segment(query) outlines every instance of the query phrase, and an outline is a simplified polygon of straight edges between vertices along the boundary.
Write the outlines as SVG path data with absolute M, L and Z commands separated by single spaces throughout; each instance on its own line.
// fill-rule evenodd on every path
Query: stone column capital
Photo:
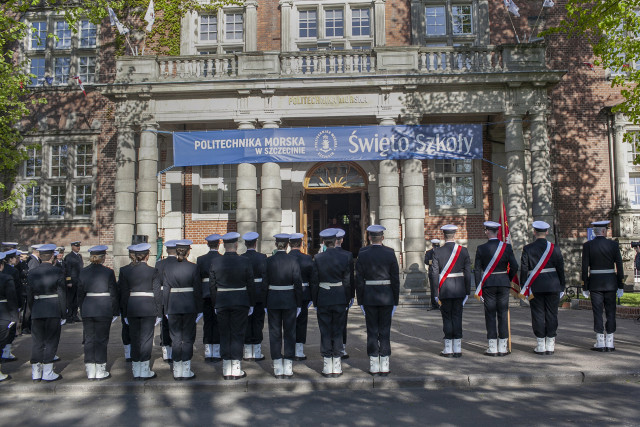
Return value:
M 255 125 L 256 121 L 254 120 L 247 119 L 245 120 L 235 120 L 235 122 L 240 130 L 249 129 L 255 129 Z
M 273 129 L 278 128 L 280 127 L 281 119 L 277 119 L 273 118 L 275 119 L 259 119 L 258 121 L 264 129 Z
M 282 7 L 288 7 L 288 8 L 292 7 L 293 1 L 294 0 L 279 0 L 279 5 Z
M 258 1 L 256 0 L 245 0 L 244 3 L 245 7 L 250 8 L 257 8 L 258 4 Z
M 396 121 L 395 117 L 389 116 L 378 116 L 377 119 L 379 125 L 384 126 L 392 126 L 396 125 Z

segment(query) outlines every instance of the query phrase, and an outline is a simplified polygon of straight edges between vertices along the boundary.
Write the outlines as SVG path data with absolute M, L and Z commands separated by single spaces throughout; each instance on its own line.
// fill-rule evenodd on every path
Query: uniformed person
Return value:
M 65 279 L 62 271 L 52 265 L 54 261 L 53 255 L 56 245 L 52 244 L 40 245 L 39 254 L 42 263 L 30 271 L 28 276 L 27 299 L 31 312 L 32 334 L 32 352 L 31 356 L 32 376 L 33 381 L 56 381 L 62 377 L 53 371 L 53 364 L 60 338 L 61 325 L 65 323 L 66 300 Z
M 43 245 L 39 244 L 31 245 L 32 252 L 26 256 L 26 261 L 25 259 L 23 263 L 23 267 L 24 277 L 23 282 L 25 285 L 25 291 L 29 272 L 41 264 L 38 248 Z M 25 296 L 24 305 L 23 317 L 22 326 L 22 334 L 31 334 L 31 310 Z M 66 312 L 66 306 L 65 308 L 65 314 Z M 64 317 L 66 318 L 66 313 Z
M 119 305 L 117 297 L 117 286 L 114 271 L 103 265 L 106 257 L 107 245 L 98 245 L 89 249 L 90 259 L 90 264 L 80 272 L 78 284 L 78 302 L 82 315 L 84 343 L 84 361 L 88 380 L 102 380 L 110 377 L 110 373 L 106 370 L 108 341 L 111 323 L 116 319 L 119 313 Z
M 135 253 L 132 249 L 134 245 L 127 247 L 130 261 L 130 263 L 120 268 L 119 278 L 117 284 L 118 315 L 120 315 L 121 325 L 121 339 L 123 344 L 125 361 L 127 362 L 131 362 L 131 340 L 129 328 L 129 324 L 125 323 L 126 313 L 121 312 L 120 307 L 120 302 L 122 298 L 122 278 L 126 273 L 127 270 L 136 264 L 136 260 Z
M 77 290 L 80 271 L 81 271 L 84 265 L 82 257 L 80 253 L 81 241 L 75 241 L 71 243 L 71 251 L 64 259 L 65 263 L 67 294 L 67 310 L 66 319 L 68 323 L 73 323 L 79 321 L 78 314 Z
M 20 273 L 16 267 L 18 260 L 16 249 L 10 249 L 4 252 L 5 257 L 4 262 L 4 270 L 2 272 L 12 277 L 15 288 L 15 293 L 17 300 L 18 308 L 22 307 L 21 303 L 24 298 L 24 291 L 21 278 Z M 2 348 L 2 362 L 10 362 L 18 359 L 11 353 L 12 348 L 12 344 L 16 336 L 17 330 L 17 322 L 16 320 L 9 330 L 9 334 L 7 342 L 5 346 L 0 348 Z
M 244 344 L 243 359 L 259 361 L 265 358 L 261 350 L 261 344 L 263 340 L 263 334 L 265 315 L 266 289 L 265 276 L 266 278 L 266 264 L 267 256 L 261 253 L 256 250 L 258 236 L 260 235 L 256 232 L 247 232 L 242 237 L 248 250 L 241 256 L 246 258 L 251 262 L 254 284 L 254 309 L 247 322 L 247 329 L 244 340 Z
M 276 253 L 267 259 L 267 269 L 266 276 L 267 294 L 266 298 L 270 345 L 270 352 L 274 368 L 274 375 L 279 379 L 293 376 L 292 363 L 295 356 L 296 326 L 296 317 L 301 312 L 302 298 L 302 279 L 297 259 L 286 252 L 290 236 L 289 234 L 276 234 L 274 238 L 276 243 Z
M 610 221 L 597 221 L 592 223 L 594 233 L 596 237 L 592 240 L 584 243 L 582 253 L 582 279 L 584 283 L 584 295 L 591 298 L 594 321 L 594 330 L 596 334 L 596 342 L 592 350 L 599 351 L 615 351 L 614 334 L 616 330 L 616 295 L 619 299 L 623 295 L 624 279 L 623 263 L 618 242 L 606 238 L 607 230 Z M 605 326 L 603 322 L 603 307 L 606 318 L 606 338 L 605 335 Z
M 65 270 L 64 257 L 65 247 L 58 247 L 54 253 L 56 260 L 54 264 L 56 267 L 61 268 L 64 272 Z
M 248 320 L 254 310 L 255 298 L 253 269 L 250 259 L 237 255 L 239 232 L 230 232 L 222 236 L 225 251 L 224 255 L 213 259 L 210 270 L 210 293 L 217 314 L 220 333 L 221 356 L 223 360 L 223 379 L 228 380 L 236 380 L 246 377 L 246 373 L 241 369 L 241 362 Z
M 424 263 L 427 268 L 427 278 L 429 282 L 430 290 L 430 294 L 431 310 L 439 309 L 439 305 L 436 301 L 436 295 L 437 293 L 435 289 L 437 283 L 432 282 L 430 276 L 431 276 L 432 264 L 433 253 L 436 248 L 440 247 L 440 239 L 435 238 L 431 239 L 431 243 L 432 247 L 428 250 L 425 253 Z
M 468 249 L 455 243 L 455 235 L 458 227 L 452 224 L 448 224 L 441 227 L 445 242 L 443 246 L 434 250 L 430 280 L 438 284 L 436 288 L 436 300 L 441 304 L 440 309 L 443 321 L 444 343 L 444 350 L 439 354 L 444 357 L 461 357 L 462 321 L 463 307 L 467 300 L 470 293 L 472 273 Z
M 501 224 L 493 221 L 485 221 L 484 226 L 488 242 L 478 246 L 476 251 L 475 270 L 476 296 L 484 302 L 486 331 L 487 329 L 488 348 L 485 354 L 489 356 L 506 356 L 508 352 L 508 318 L 510 283 L 517 273 L 518 265 L 511 245 L 500 241 L 497 236 Z
M 167 317 L 164 312 L 164 307 L 162 307 L 162 312 L 160 332 L 160 342 L 162 350 L 163 362 L 172 363 L 172 344 Z M 156 262 L 155 266 L 159 273 L 159 278 L 162 280 L 164 268 L 165 265 L 175 260 L 176 258 L 176 240 L 169 240 L 165 242 L 165 246 L 167 253 L 167 257 Z M 214 346 L 214 352 L 215 350 L 215 344 Z
M 197 258 L 196 262 L 202 282 L 203 300 L 203 332 L 204 360 L 208 362 L 217 362 L 221 360 L 220 355 L 220 335 L 217 317 L 212 302 L 209 283 L 210 277 L 210 269 L 212 261 L 217 257 L 221 256 L 218 251 L 219 244 L 221 237 L 219 234 L 212 234 L 204 238 L 210 251 L 205 254 Z M 214 353 L 214 346 L 216 351 Z
M 351 295 L 350 282 L 350 272 L 349 259 L 335 248 L 337 228 L 330 228 L 321 231 L 319 235 L 327 250 L 314 256 L 314 262 L 311 283 L 312 296 L 314 305 L 317 309 L 317 315 L 321 338 L 321 353 L 323 357 L 323 366 L 322 375 L 326 377 L 337 377 L 342 375 L 341 358 L 343 351 L 343 342 L 342 338 L 346 313 Z
M 301 311 L 296 320 L 296 343 L 294 360 L 299 361 L 306 360 L 306 356 L 304 352 L 304 346 L 306 342 L 308 323 L 308 312 L 312 299 L 310 287 L 310 283 L 313 270 L 313 261 L 312 257 L 301 252 L 302 240 L 304 236 L 302 233 L 292 233 L 289 240 L 290 250 L 289 254 L 297 259 L 300 269 L 302 280 L 302 300 Z
M 369 374 L 387 376 L 390 371 L 390 356 L 391 352 L 390 339 L 391 322 L 393 314 L 399 302 L 399 265 L 393 249 L 383 246 L 385 226 L 377 225 L 372 225 L 367 228 L 370 244 L 367 251 L 360 251 L 356 264 L 356 282 L 358 303 L 365 314 L 367 333 L 367 352 L 370 363 Z
M 543 221 L 534 221 L 532 225 L 534 233 L 535 241 L 524 247 L 521 259 L 520 282 L 523 284 L 521 294 L 526 296 L 529 291 L 533 295 L 533 299 L 529 296 L 533 331 L 537 341 L 537 345 L 533 352 L 540 355 L 552 355 L 555 350 L 555 338 L 557 334 L 558 321 L 557 317 L 559 300 L 565 289 L 564 261 L 560 249 L 546 239 L 550 225 Z
M 6 256 L 4 252 L 0 252 L 0 348 L 4 348 L 9 344 L 12 327 L 15 332 L 15 326 L 18 320 L 18 301 L 15 289 L 15 285 L 13 276 L 9 274 L 5 274 L 5 270 L 7 265 L 5 260 Z M 11 377 L 0 371 L 0 382 L 10 379 Z
M 350 288 L 351 292 L 345 316 L 343 332 L 342 351 L 341 359 L 345 359 L 350 358 L 346 350 L 347 336 L 347 327 L 349 310 L 353 304 L 356 290 L 355 288 L 354 277 L 355 266 L 352 252 L 344 249 L 341 246 L 344 240 L 345 231 L 339 228 L 336 228 L 336 240 L 335 249 L 349 259 L 350 279 Z
M 176 240 L 176 258 L 164 265 L 162 280 L 164 313 L 168 320 L 172 343 L 173 376 L 175 380 L 187 380 L 195 378 L 195 374 L 191 370 L 191 362 L 196 334 L 196 325 L 203 314 L 202 283 L 197 265 L 188 261 L 192 240 Z
M 156 373 L 150 370 L 150 363 L 152 351 L 154 331 L 154 326 L 160 322 L 162 298 L 160 289 L 161 281 L 157 269 L 147 265 L 151 245 L 147 243 L 141 243 L 127 248 L 134 253 L 135 259 L 132 266 L 120 270 L 120 310 L 125 322 L 129 327 L 131 342 L 132 374 L 135 380 L 144 380 L 156 377 Z

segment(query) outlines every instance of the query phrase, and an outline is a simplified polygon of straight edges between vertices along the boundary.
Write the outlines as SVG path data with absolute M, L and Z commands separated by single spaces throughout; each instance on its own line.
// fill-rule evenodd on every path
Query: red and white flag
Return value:
M 80 88 L 85 96 L 87 96 L 84 86 L 80 77 L 81 76 L 74 76 L 73 79 L 76 79 Z
M 508 244 L 512 244 L 509 227 L 506 207 L 504 203 L 502 192 L 502 188 L 500 187 L 499 191 L 502 208 L 500 217 L 499 222 L 501 225 L 501 231 L 498 235 L 498 239 Z M 517 274 L 513 277 L 512 282 L 514 284 L 520 286 L 520 283 Z M 519 293 L 519 289 L 512 289 L 514 292 Z M 507 272 L 509 272 L 509 265 Z

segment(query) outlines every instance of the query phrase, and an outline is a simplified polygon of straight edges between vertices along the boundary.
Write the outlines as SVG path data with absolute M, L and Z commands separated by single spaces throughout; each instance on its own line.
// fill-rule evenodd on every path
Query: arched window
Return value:
M 343 162 L 332 162 L 330 163 L 323 163 L 316 166 L 312 169 L 305 180 L 305 188 L 308 190 L 333 189 L 349 189 L 358 190 L 367 188 L 367 180 L 364 171 L 355 164 Z

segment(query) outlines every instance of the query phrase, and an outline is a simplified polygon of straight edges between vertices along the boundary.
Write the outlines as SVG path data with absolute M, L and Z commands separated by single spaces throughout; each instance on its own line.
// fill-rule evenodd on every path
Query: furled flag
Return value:
M 519 11 L 519 7 L 515 4 L 513 0 L 504 0 L 504 3 L 510 13 L 511 12 L 515 17 L 520 17 Z
M 505 207 L 502 190 L 502 185 L 499 189 L 499 194 L 502 207 L 499 222 L 501 225 L 500 232 L 498 235 L 498 239 L 508 244 L 512 244 L 508 222 L 506 206 Z M 511 289 L 516 296 L 519 295 L 520 289 L 520 285 L 517 273 L 513 278 L 511 284 Z
M 121 24 L 112 8 L 108 6 L 108 12 L 111 25 L 112 26 L 116 26 L 118 30 L 118 32 L 122 35 L 128 34 L 130 29 L 126 28 L 123 24 Z
M 153 0 L 150 0 L 148 8 L 146 13 L 144 19 L 148 24 L 146 28 L 147 32 L 151 31 L 153 25 L 155 20 L 155 17 L 154 4 Z
M 87 96 L 84 86 L 80 77 L 81 76 L 74 76 L 73 79 L 76 79 L 84 95 Z
M 550 8 L 554 6 L 555 4 L 553 0 L 544 0 L 543 7 Z

